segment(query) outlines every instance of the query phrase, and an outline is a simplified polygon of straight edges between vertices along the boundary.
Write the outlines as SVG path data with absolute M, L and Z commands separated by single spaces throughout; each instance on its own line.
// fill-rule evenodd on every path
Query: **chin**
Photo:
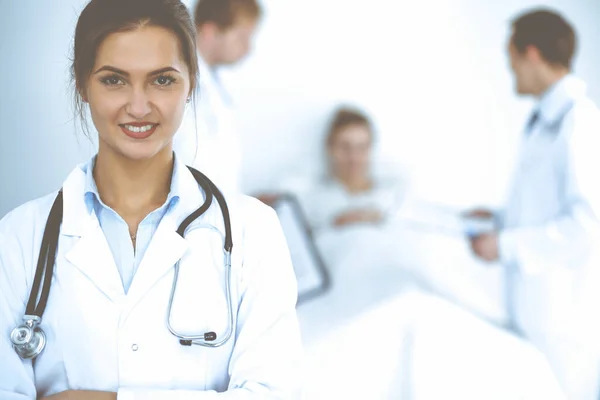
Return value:
M 519 95 L 526 95 L 529 93 L 523 88 L 518 86 L 515 88 L 515 92 Z
M 149 160 L 155 157 L 162 152 L 166 148 L 163 146 L 159 146 L 155 143 L 128 143 L 118 148 L 121 155 L 130 160 L 134 161 L 138 161 Z
M 246 58 L 247 54 L 248 53 L 243 53 L 245 54 L 239 54 L 233 55 L 227 60 L 226 64 L 232 66 L 237 64 L 241 62 Z
M 525 86 L 521 84 L 517 83 L 515 87 L 515 92 L 520 95 L 528 95 L 532 94 L 532 91 L 530 90 Z

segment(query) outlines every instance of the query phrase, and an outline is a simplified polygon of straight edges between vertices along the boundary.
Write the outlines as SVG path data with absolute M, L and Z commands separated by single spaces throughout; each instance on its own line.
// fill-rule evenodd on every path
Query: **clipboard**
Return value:
M 289 248 L 298 286 L 298 295 L 297 306 L 326 292 L 329 288 L 331 283 L 330 276 L 325 266 L 318 250 L 314 242 L 311 230 L 301 207 L 296 197 L 291 194 L 285 194 L 278 197 L 270 206 L 276 211 L 278 216 Z

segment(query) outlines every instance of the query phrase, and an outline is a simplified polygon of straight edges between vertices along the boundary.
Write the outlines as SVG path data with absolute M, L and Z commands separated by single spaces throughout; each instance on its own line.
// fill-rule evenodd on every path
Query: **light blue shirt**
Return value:
M 106 238 L 122 280 L 125 293 L 127 293 L 139 265 L 163 217 L 169 209 L 175 205 L 181 196 L 177 189 L 178 177 L 180 173 L 177 161 L 174 165 L 170 191 L 166 201 L 162 206 L 148 214 L 139 225 L 136 235 L 136 246 L 134 250 L 127 223 L 111 208 L 101 201 L 93 175 L 93 168 L 95 164 L 96 156 L 92 161 L 85 166 L 86 180 L 85 185 L 85 201 L 89 211 L 95 213 Z

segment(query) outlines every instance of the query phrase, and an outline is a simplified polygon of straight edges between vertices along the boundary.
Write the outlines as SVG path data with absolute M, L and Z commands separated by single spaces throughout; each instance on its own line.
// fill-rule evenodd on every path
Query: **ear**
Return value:
M 537 63 L 543 61 L 543 58 L 538 48 L 532 45 L 528 45 L 525 49 L 525 55 L 527 59 L 533 62 Z
M 84 103 L 88 103 L 88 100 L 85 92 L 86 92 L 84 88 L 83 88 L 78 84 L 77 83 L 76 89 L 79 95 Z
M 218 35 L 221 31 L 220 27 L 215 23 L 213 22 L 206 22 L 196 28 L 199 35 L 203 37 L 207 40 L 214 40 Z

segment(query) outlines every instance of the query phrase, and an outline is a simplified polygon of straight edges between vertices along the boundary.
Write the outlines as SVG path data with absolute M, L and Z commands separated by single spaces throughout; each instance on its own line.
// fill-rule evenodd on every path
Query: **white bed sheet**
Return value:
M 379 399 L 410 399 L 417 400 L 449 398 L 472 399 L 560 399 L 556 383 L 543 356 L 529 344 L 494 325 L 505 319 L 502 300 L 503 286 L 501 267 L 481 265 L 471 257 L 466 241 L 460 237 L 410 229 L 405 226 L 391 224 L 384 227 L 360 226 L 316 234 L 316 242 L 331 273 L 332 286 L 329 292 L 297 307 L 305 347 L 307 372 L 304 399 L 360 398 Z M 423 288 L 422 282 L 443 296 L 434 294 Z

